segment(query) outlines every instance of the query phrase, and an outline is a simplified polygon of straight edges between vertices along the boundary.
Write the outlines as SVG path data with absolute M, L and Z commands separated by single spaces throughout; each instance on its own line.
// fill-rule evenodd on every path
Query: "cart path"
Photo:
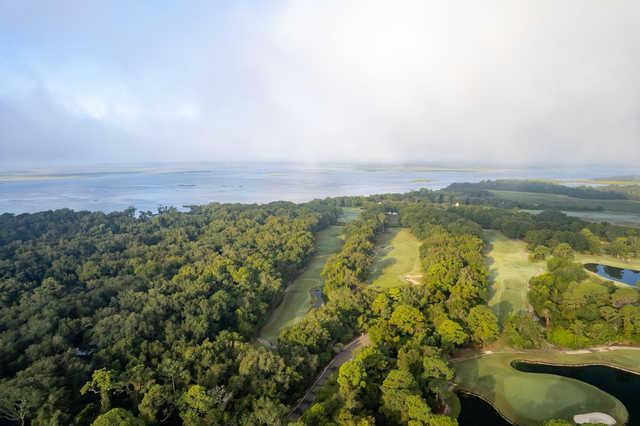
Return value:
M 363 334 L 353 340 L 345 346 L 343 350 L 334 357 L 322 371 L 313 383 L 292 409 L 289 414 L 289 420 L 297 420 L 314 401 L 318 391 L 326 382 L 329 376 L 337 370 L 343 364 L 352 359 L 354 351 L 358 349 L 370 345 L 370 339 L 368 334 Z

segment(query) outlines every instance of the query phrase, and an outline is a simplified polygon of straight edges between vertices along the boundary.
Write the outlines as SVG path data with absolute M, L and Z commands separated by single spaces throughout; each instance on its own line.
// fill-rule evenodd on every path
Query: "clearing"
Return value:
M 328 257 L 340 250 L 344 240 L 343 232 L 345 226 L 333 225 L 319 232 L 316 237 L 315 253 L 305 269 L 286 289 L 278 306 L 273 311 L 258 335 L 258 340 L 266 344 L 274 344 L 281 329 L 293 324 L 305 315 L 314 304 L 314 299 L 317 300 L 318 296 L 314 296 L 314 292 L 321 291 L 323 284 L 321 272 Z M 344 209 L 340 221 L 347 223 L 355 219 L 359 213 L 360 209 Z
M 488 305 L 493 309 L 501 324 L 502 324 L 509 313 L 530 309 L 527 297 L 529 281 L 531 277 L 544 273 L 546 269 L 546 262 L 532 262 L 528 261 L 529 252 L 524 242 L 507 237 L 499 231 L 491 230 L 485 230 L 485 237 L 489 244 L 489 250 L 487 254 L 487 265 L 490 275 L 490 291 Z
M 370 281 L 371 285 L 383 288 L 391 288 L 406 285 L 410 282 L 409 279 L 416 279 L 421 271 L 419 257 L 420 241 L 406 228 L 400 228 L 390 227 L 385 230 L 380 237 L 380 241 L 377 248 L 374 263 L 370 277 Z
M 589 384 L 573 379 L 557 375 L 521 372 L 512 367 L 511 363 L 517 360 L 569 365 L 602 364 L 639 372 L 639 352 L 633 349 L 613 350 L 592 351 L 578 354 L 552 350 L 545 350 L 518 352 L 496 353 L 463 360 L 453 360 L 456 373 L 456 384 L 460 390 L 467 391 L 477 395 L 493 405 L 501 414 L 515 424 L 526 426 L 540 425 L 544 420 L 551 418 L 571 419 L 576 414 L 592 412 L 600 412 L 608 414 L 615 418 L 618 424 L 625 424 L 629 413 L 619 400 L 607 393 Z

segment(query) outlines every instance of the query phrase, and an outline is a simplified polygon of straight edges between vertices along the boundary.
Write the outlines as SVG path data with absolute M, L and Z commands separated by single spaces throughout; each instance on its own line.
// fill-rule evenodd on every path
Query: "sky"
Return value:
M 61 1 L 0 0 L 0 166 L 192 161 L 417 162 L 507 164 L 638 164 L 640 157 L 640 4 L 638 0 L 460 0 L 438 1 L 421 0 L 225 1 L 113 1 L 69 0 Z

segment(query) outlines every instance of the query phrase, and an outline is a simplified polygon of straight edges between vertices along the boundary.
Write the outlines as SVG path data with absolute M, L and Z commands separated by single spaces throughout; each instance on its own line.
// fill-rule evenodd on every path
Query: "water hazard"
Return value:
M 583 266 L 588 270 L 593 272 L 606 279 L 620 282 L 631 285 L 637 286 L 640 279 L 640 271 L 615 267 L 607 265 L 592 263 L 588 263 Z
M 458 418 L 458 422 L 460 426 L 512 426 L 493 408 L 494 407 L 482 399 L 473 395 L 462 392 L 458 393 L 461 404 L 461 412 Z

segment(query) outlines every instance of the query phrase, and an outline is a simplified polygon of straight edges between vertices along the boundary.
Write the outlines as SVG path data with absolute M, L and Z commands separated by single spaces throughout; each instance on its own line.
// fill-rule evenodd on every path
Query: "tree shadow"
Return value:
M 374 281 L 383 275 L 385 269 L 397 263 L 397 260 L 394 258 L 387 258 L 377 262 L 376 268 L 374 269 L 370 275 L 369 279 L 372 283 Z
M 513 304 L 508 301 L 504 300 L 494 305 L 493 306 L 494 310 L 502 327 L 504 327 L 504 322 L 510 313 L 511 314 L 513 311 Z
M 391 257 L 387 257 L 393 249 L 391 242 L 401 230 L 400 228 L 395 228 L 391 229 L 387 228 L 378 238 L 374 259 L 374 266 L 371 270 L 368 279 L 369 282 L 375 281 L 378 278 L 383 275 L 385 269 L 397 263 L 397 259 Z

